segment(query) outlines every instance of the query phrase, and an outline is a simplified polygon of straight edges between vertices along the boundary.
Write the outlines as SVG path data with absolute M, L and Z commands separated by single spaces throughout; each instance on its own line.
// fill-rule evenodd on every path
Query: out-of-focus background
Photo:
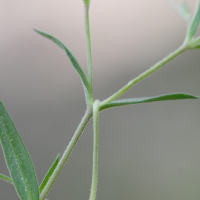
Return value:
M 87 74 L 86 62 L 83 5 L 82 0 L 36 0 L 32 1 L 18 0 L 0 0 L 0 98 L 15 124 L 33 160 L 39 183 L 41 182 L 46 172 L 56 157 L 58 153 L 63 153 L 83 115 L 86 108 L 81 82 L 76 72 L 71 65 L 64 51 L 50 41 L 40 36 L 33 31 L 33 27 L 44 31 L 60 39 L 73 53 Z M 135 105 L 106 110 L 100 114 L 99 149 L 99 172 L 97 200 L 199 200 L 200 194 L 200 100 L 183 100 L 182 101 L 162 102 Z M 182 44 L 186 30 L 186 26 L 183 20 L 176 14 L 165 0 L 91 0 L 90 14 L 93 63 L 94 97 L 103 100 L 123 86 L 140 73 L 147 69 Z M 122 97 L 144 97 L 176 92 L 183 92 L 196 95 L 200 95 L 200 50 L 193 50 L 184 53 L 130 90 Z M 88 199 L 90 190 L 92 167 L 92 125 L 90 121 L 68 161 L 48 196 L 48 200 L 73 200 Z M 13 186 L 0 180 L 1 200 L 19 200 Z M 0 173 L 9 175 L 1 150 L 0 155 Z M 196 1 L 189 1 L 192 11 Z

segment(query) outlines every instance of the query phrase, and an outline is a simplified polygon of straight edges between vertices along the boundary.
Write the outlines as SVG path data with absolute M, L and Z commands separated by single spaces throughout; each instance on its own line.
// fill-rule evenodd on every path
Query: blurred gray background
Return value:
M 44 31 L 60 39 L 74 54 L 87 74 L 86 62 L 83 5 L 82 0 L 36 0 L 32 1 L 18 0 L 0 0 L 0 98 L 15 124 L 33 160 L 39 183 L 41 182 L 46 172 L 56 157 L 58 153 L 63 153 L 83 115 L 86 108 L 81 82 L 76 72 L 71 65 L 64 51 L 51 42 L 35 33 L 33 27 Z M 97 200 L 199 200 L 200 196 L 200 100 L 183 100 L 179 101 L 142 104 L 111 109 L 100 113 L 99 148 L 99 172 Z M 123 86 L 140 73 L 147 69 L 182 44 L 186 30 L 184 22 L 172 9 L 166 0 L 91 0 L 90 14 L 93 63 L 94 97 L 102 101 Z M 200 50 L 193 50 L 184 53 L 161 69 L 135 86 L 123 96 L 124 98 L 153 96 L 166 93 L 183 92 L 196 95 L 200 95 Z M 92 169 L 92 122 L 90 121 L 68 161 L 48 196 L 48 200 L 83 200 L 89 198 Z M 0 200 L 19 200 L 13 186 L 0 180 Z M 0 173 L 9 175 L 1 149 L 0 156 Z M 192 11 L 196 0 L 190 0 L 190 4 Z

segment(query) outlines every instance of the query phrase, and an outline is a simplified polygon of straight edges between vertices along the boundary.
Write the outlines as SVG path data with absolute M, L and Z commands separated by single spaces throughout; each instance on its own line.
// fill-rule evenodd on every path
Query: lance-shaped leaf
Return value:
M 48 34 L 35 29 L 34 29 L 36 32 L 45 37 L 49 39 L 55 43 L 64 50 L 65 50 L 65 51 L 71 62 L 73 66 L 79 75 L 82 81 L 84 86 L 84 91 L 85 89 L 87 99 L 89 99 L 90 95 L 89 85 L 86 77 L 82 69 L 77 61 L 73 55 L 65 46 L 65 45 L 56 38 Z
M 200 0 L 198 0 L 198 2 L 194 13 L 193 18 L 192 18 L 188 28 L 187 33 L 186 40 L 189 41 L 192 39 L 196 32 L 197 28 L 199 24 L 200 18 Z
M 0 138 L 3 151 L 6 163 L 10 173 L 13 183 L 18 194 L 21 200 L 39 200 L 39 190 L 36 176 L 34 168 L 32 162 L 24 144 L 14 125 L 4 107 L 2 103 L 0 101 Z
M 112 102 L 101 106 L 100 109 L 101 110 L 102 110 L 113 107 L 128 105 L 133 104 L 143 103 L 159 101 L 173 100 L 190 99 L 198 99 L 199 97 L 188 94 L 180 93 L 174 93 L 172 94 L 167 94 L 159 96 L 151 97 L 139 98 L 125 99 L 112 101 Z
M 12 179 L 7 176 L 6 176 L 2 174 L 0 174 L 0 179 L 1 179 L 12 184 L 13 184 L 13 183 Z
M 48 171 L 43 180 L 40 186 L 40 194 L 42 191 L 45 187 L 47 183 L 54 171 L 58 164 L 60 155 L 59 153 L 57 157 L 56 158 L 56 159 Z
M 189 23 L 189 22 L 191 18 L 191 13 L 188 5 L 186 1 L 183 1 L 179 3 L 175 2 L 175 0 L 168 0 L 172 7 L 179 15 L 185 22 Z

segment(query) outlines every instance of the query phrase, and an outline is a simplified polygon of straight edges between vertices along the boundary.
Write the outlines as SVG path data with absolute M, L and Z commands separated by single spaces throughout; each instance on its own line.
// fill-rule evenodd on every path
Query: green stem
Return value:
M 90 90 L 91 99 L 93 102 L 92 89 L 92 63 L 91 48 L 90 33 L 89 18 L 89 4 L 85 4 L 85 27 L 86 41 L 87 55 L 88 71 L 88 79 Z
M 2 174 L 0 174 L 0 179 L 1 179 L 12 184 L 13 184 L 13 180 L 10 178 Z
M 95 200 L 96 196 L 97 186 L 98 168 L 98 124 L 99 108 L 99 102 L 100 101 L 96 100 L 93 105 L 93 133 L 94 137 L 93 142 L 93 166 L 92 181 L 91 188 L 90 199 L 88 200 Z
M 92 115 L 92 111 L 89 107 L 86 111 L 86 112 L 81 121 L 70 142 L 62 156 L 62 157 L 59 162 L 57 166 L 47 184 L 40 195 L 40 200 L 44 200 L 44 199 L 48 193 L 52 186 L 59 174 L 67 160 L 71 153 L 79 138 L 84 129 Z
M 132 80 L 126 85 L 117 92 L 105 100 L 101 102 L 100 107 L 107 103 L 109 103 L 111 102 L 120 96 L 125 92 L 131 87 L 135 84 L 137 83 L 160 68 L 167 63 L 186 50 L 188 48 L 187 45 L 183 45 L 180 47 L 168 56 L 166 57 L 162 60 L 156 64 L 152 67 L 147 70 L 134 79 Z

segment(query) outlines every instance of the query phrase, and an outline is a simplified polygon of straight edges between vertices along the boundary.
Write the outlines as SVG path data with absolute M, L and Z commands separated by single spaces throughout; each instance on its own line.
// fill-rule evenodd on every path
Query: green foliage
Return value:
M 86 77 L 82 69 L 76 59 L 73 55 L 64 45 L 64 44 L 54 37 L 48 34 L 35 29 L 34 29 L 36 32 L 45 37 L 49 39 L 55 43 L 64 50 L 65 50 L 65 51 L 71 62 L 73 66 L 79 75 L 82 81 L 85 91 L 86 95 L 86 98 L 89 102 L 90 96 L 90 91 L 88 82 Z
M 2 103 L 0 101 L 0 138 L 3 151 L 7 166 L 9 170 L 13 183 L 18 194 L 21 199 L 22 200 L 39 200 L 39 192 L 38 185 L 34 168 L 32 162 L 24 144 L 14 125 L 4 107 Z
M 168 94 L 152 97 L 136 98 L 116 100 L 119 97 L 134 85 L 142 80 L 188 49 L 196 49 L 200 48 L 200 37 L 194 38 L 200 19 L 200 2 L 199 0 L 192 20 L 190 10 L 185 0 L 179 5 L 172 0 L 169 0 L 175 9 L 186 22 L 190 22 L 188 26 L 186 37 L 182 45 L 176 50 L 131 81 L 118 91 L 106 99 L 101 102 L 98 100 L 93 100 L 92 85 L 92 63 L 90 39 L 89 18 L 89 10 L 90 0 L 83 0 L 85 8 L 85 26 L 86 40 L 88 64 L 88 81 L 82 69 L 73 55 L 65 46 L 64 44 L 54 37 L 46 33 L 36 30 L 35 31 L 41 35 L 51 40 L 65 51 L 73 66 L 79 75 L 83 84 L 85 94 L 87 102 L 87 109 L 69 144 L 66 149 L 61 158 L 60 159 L 60 154 L 58 155 L 46 174 L 41 184 L 39 190 L 35 171 L 32 162 L 24 144 L 2 103 L 0 101 L 0 139 L 6 163 L 10 173 L 11 178 L 4 175 L 0 174 L 0 179 L 13 184 L 21 200 L 44 200 L 67 160 L 78 140 L 88 122 L 93 115 L 94 148 L 93 151 L 93 170 L 91 191 L 90 196 L 90 200 L 95 200 L 97 188 L 97 170 L 98 168 L 97 163 L 98 141 L 98 125 L 99 111 L 113 107 L 142 103 L 161 101 L 191 99 L 199 99 L 199 96 L 194 96 L 189 94 L 181 93 Z
M 200 49 L 200 45 L 197 45 L 193 48 L 197 49 Z
M 191 13 L 188 5 L 186 1 L 182 1 L 180 5 L 180 11 L 179 12 L 181 17 L 187 22 L 189 22 L 191 18 Z
M 186 23 L 189 23 L 191 18 L 191 14 L 190 9 L 187 2 L 186 1 L 182 1 L 179 3 L 175 2 L 177 1 L 172 0 L 168 0 L 171 5 L 173 8 Z
M 198 0 L 198 4 L 197 4 L 195 12 L 191 21 L 189 25 L 187 33 L 186 40 L 189 41 L 193 38 L 196 32 L 197 28 L 199 24 L 200 18 L 200 1 Z
M 103 110 L 108 108 L 121 106 L 133 104 L 146 103 L 158 101 L 178 100 L 185 99 L 198 99 L 199 97 L 187 94 L 181 93 L 176 93 L 172 94 L 167 94 L 159 96 L 151 97 L 140 98 L 124 99 L 112 101 L 111 103 L 105 104 L 99 108 L 101 109 L 99 110 Z
M 54 171 L 58 164 L 60 156 L 60 154 L 59 153 L 57 157 L 56 158 L 56 159 L 48 171 L 43 180 L 40 186 L 40 194 L 42 191 L 45 187 L 48 181 L 52 175 Z

